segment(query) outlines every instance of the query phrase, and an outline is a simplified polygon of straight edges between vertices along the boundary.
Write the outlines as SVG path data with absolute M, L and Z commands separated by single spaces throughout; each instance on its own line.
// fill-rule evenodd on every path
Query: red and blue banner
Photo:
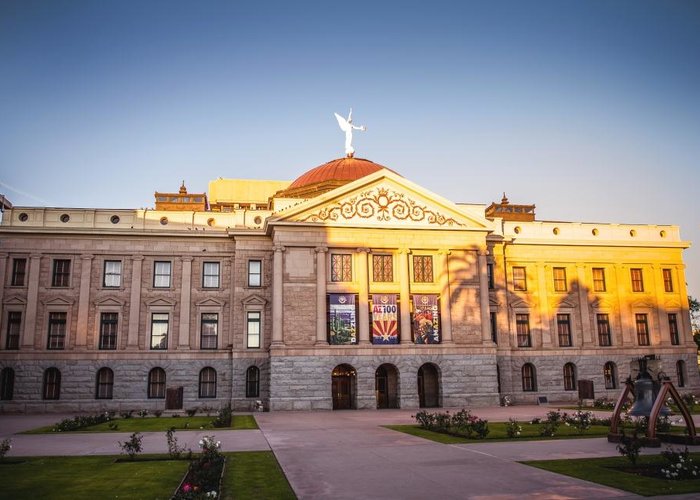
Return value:
M 413 331 L 415 344 L 435 344 L 440 343 L 439 310 L 438 305 L 438 295 L 425 295 L 413 294 Z
M 357 328 L 355 298 L 355 294 L 329 294 L 329 340 L 330 344 L 338 345 L 345 344 L 357 344 Z
M 396 294 L 372 294 L 372 307 L 371 311 L 372 325 L 372 344 L 398 344 L 399 339 L 398 332 L 398 310 Z

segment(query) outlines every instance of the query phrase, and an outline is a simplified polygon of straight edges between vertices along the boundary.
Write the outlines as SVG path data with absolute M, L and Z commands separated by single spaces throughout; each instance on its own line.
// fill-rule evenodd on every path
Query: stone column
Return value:
M 90 290 L 92 261 L 94 257 L 93 255 L 81 255 L 81 274 L 79 294 L 78 314 L 77 323 L 77 330 L 75 340 L 75 346 L 79 348 L 84 348 L 87 344 L 87 338 Z
M 275 245 L 273 248 L 274 252 L 273 257 L 273 287 L 272 310 L 272 346 L 279 347 L 284 345 L 283 330 L 283 322 L 284 318 L 283 311 L 283 263 L 285 247 L 281 245 Z
M 34 345 L 36 330 L 36 317 L 38 301 L 38 295 L 40 274 L 41 254 L 32 254 L 30 257 L 28 283 L 26 313 L 25 323 L 22 341 L 22 347 L 32 348 Z
M 481 323 L 482 342 L 489 344 L 493 344 L 491 332 L 490 311 L 487 264 L 487 257 L 488 253 L 487 249 L 483 248 L 478 253 L 479 291 L 480 295 Z
M 616 276 L 617 296 L 619 307 L 619 323 L 622 335 L 622 346 L 637 346 L 636 337 L 633 342 L 633 334 L 636 335 L 635 330 L 635 322 L 631 312 L 629 303 L 630 293 L 625 285 L 629 278 L 629 274 L 625 275 L 625 273 L 629 273 L 628 266 L 614 266 Z
M 541 340 L 541 347 L 552 347 L 552 342 L 551 318 L 548 300 L 546 272 L 547 268 L 542 262 L 538 262 L 536 266 L 537 274 L 537 286 L 539 309 Z M 537 342 L 537 338 L 532 338 L 532 347 L 540 347 Z M 530 290 L 528 293 L 533 294 Z
M 664 314 L 665 310 L 665 293 L 662 273 L 664 272 L 658 265 L 654 264 L 651 271 L 652 278 L 650 284 L 654 291 L 656 304 L 655 309 L 658 328 L 653 328 L 653 323 L 650 324 L 650 344 L 653 346 L 657 345 L 670 346 L 670 332 L 667 314 Z
M 410 298 L 410 284 L 409 265 L 408 258 L 411 251 L 407 249 L 400 249 L 398 255 L 399 276 L 400 286 L 400 344 L 412 344 L 411 331 Z
M 438 265 L 440 293 L 440 316 L 442 333 L 441 343 L 446 344 L 453 344 L 451 324 L 451 295 L 449 283 L 449 250 L 442 250 L 438 252 Z
M 191 295 L 192 277 L 192 257 L 181 257 L 182 267 L 182 278 L 181 287 L 180 306 L 179 325 L 178 350 L 186 350 L 190 348 L 189 342 L 190 330 Z
M 677 318 L 678 327 L 679 343 L 680 346 L 696 346 L 692 333 L 692 326 L 690 322 L 689 307 L 689 303 L 684 270 L 686 266 L 682 265 L 675 265 L 677 281 L 677 289 L 681 303 L 681 308 L 680 313 Z
M 326 330 L 327 330 L 326 291 L 326 286 L 327 282 L 326 271 L 327 262 L 326 261 L 327 247 L 316 247 L 316 281 L 317 295 L 316 300 L 317 304 L 316 333 L 316 345 L 328 345 Z
M 594 346 L 593 334 L 591 324 L 591 317 L 590 313 L 586 284 L 585 266 L 582 264 L 577 264 L 577 281 L 579 300 L 579 305 L 582 329 L 582 345 L 585 347 Z M 574 325 L 572 323 L 572 333 L 575 332 Z M 576 344 L 574 341 L 574 347 Z
M 358 248 L 357 250 L 359 259 L 358 264 L 359 292 L 359 315 L 358 320 L 359 340 L 358 344 L 367 344 L 370 342 L 369 333 L 369 307 L 368 303 L 369 287 L 368 264 L 368 256 L 370 252 L 369 248 Z
M 4 315 L 3 308 L 3 297 L 6 281 L 6 273 L 8 258 L 8 253 L 0 253 L 0 324 L 2 323 L 2 319 Z M 0 341 L 2 341 L 2 345 L 5 345 L 5 338 L 3 334 L 5 332 L 0 332 Z
M 130 295 L 129 324 L 128 323 L 127 347 L 138 347 L 139 335 L 140 312 L 142 280 L 142 265 L 144 257 L 140 255 L 135 255 L 131 258 L 132 262 L 132 275 Z

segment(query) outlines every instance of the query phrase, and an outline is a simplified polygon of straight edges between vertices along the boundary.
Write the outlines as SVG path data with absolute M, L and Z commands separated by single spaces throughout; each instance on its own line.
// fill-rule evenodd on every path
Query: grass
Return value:
M 111 421 L 83 428 L 73 432 L 164 432 L 173 427 L 177 430 L 199 430 L 201 426 L 205 429 L 214 429 L 210 422 L 216 417 L 198 416 L 192 417 L 149 417 L 143 418 L 139 417 L 126 419 L 118 418 Z M 231 427 L 222 429 L 237 430 L 258 429 L 257 423 L 252 415 L 233 415 Z M 35 434 L 54 433 L 51 425 L 23 432 L 23 434 Z M 116 429 L 109 429 L 109 423 L 118 424 Z
M 645 496 L 691 493 L 700 492 L 700 479 L 673 481 L 643 476 L 617 469 L 615 467 L 629 467 L 630 463 L 625 457 L 613 457 L 609 458 L 532 461 L 522 462 L 528 465 L 553 472 L 624 490 Z M 658 464 L 668 463 L 659 455 L 639 456 L 638 465 Z M 700 453 L 691 453 L 694 463 L 700 463 Z
M 142 455 L 134 461 L 115 462 L 116 456 L 54 457 L 21 457 L 15 457 L 0 464 L 0 499 L 29 500 L 40 498 L 75 500 L 102 498 L 157 499 L 169 499 L 184 476 L 188 465 L 186 460 L 170 460 L 167 455 Z M 223 480 L 223 498 L 292 499 L 296 498 L 272 451 L 225 453 L 227 460 Z
M 501 422 L 489 422 L 489 433 L 485 439 L 473 439 L 445 434 L 424 429 L 416 425 L 389 425 L 384 427 L 394 430 L 445 444 L 474 443 L 489 441 L 514 441 L 567 439 L 600 437 L 607 436 L 610 427 L 597 425 L 592 427 L 587 431 L 581 434 L 575 428 L 561 425 L 553 437 L 544 437 L 539 435 L 541 425 L 521 422 L 522 431 L 520 436 L 516 438 L 509 438 L 506 433 L 507 423 Z
M 174 461 L 165 459 L 161 461 L 136 461 L 114 463 L 115 456 L 90 456 L 88 457 L 40 457 L 26 458 L 24 462 L 16 464 L 0 464 L 0 499 L 25 499 L 48 498 L 58 500 L 87 499 L 113 497 L 136 499 L 169 499 L 184 475 L 188 465 L 188 461 Z
M 227 460 L 223 483 L 223 497 L 228 499 L 237 498 L 278 499 L 296 499 L 295 495 L 281 469 L 272 451 L 251 451 L 247 452 L 227 453 Z

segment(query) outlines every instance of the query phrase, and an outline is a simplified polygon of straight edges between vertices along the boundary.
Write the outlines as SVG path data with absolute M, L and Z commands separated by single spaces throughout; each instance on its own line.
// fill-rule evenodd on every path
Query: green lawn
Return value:
M 194 417 L 181 417 L 177 418 L 169 417 L 134 417 L 127 419 L 118 418 L 111 421 L 83 428 L 75 432 L 164 432 L 173 427 L 177 430 L 197 430 L 201 428 L 209 430 L 217 430 L 210 424 L 215 417 L 196 416 Z M 232 420 L 232 426 L 228 428 L 220 428 L 229 430 L 258 429 L 257 423 L 252 415 L 233 415 Z M 34 434 L 53 433 L 51 425 L 24 432 L 26 434 Z M 118 425 L 116 429 L 110 429 L 109 423 Z
M 422 428 L 417 425 L 389 425 L 384 427 L 434 441 L 445 444 L 470 443 L 499 440 L 542 440 L 565 439 L 600 437 L 607 436 L 610 427 L 604 426 L 593 426 L 587 431 L 582 434 L 572 427 L 561 425 L 557 431 L 555 437 L 543 437 L 539 435 L 540 425 L 538 424 L 520 423 L 522 430 L 521 435 L 516 438 L 508 438 L 506 433 L 507 423 L 499 422 L 489 422 L 489 433 L 485 439 L 470 439 L 427 430 Z
M 188 464 L 186 460 L 170 461 L 166 455 L 149 455 L 140 457 L 133 461 L 115 462 L 117 456 L 59 457 L 8 457 L 4 463 L 0 462 L 0 499 L 29 500 L 44 498 L 73 500 L 113 498 L 136 499 L 169 499 L 185 474 Z M 223 498 L 296 499 L 272 451 L 224 453 L 227 458 L 223 481 Z M 22 459 L 23 463 L 13 463 Z M 140 460 L 148 457 L 152 460 Z
M 613 468 L 616 467 L 627 467 L 631 464 L 625 457 L 590 459 L 577 459 L 534 461 L 522 462 L 528 465 L 561 474 L 628 491 L 645 496 L 690 493 L 700 493 L 700 479 L 673 481 L 642 476 Z M 659 455 L 640 456 L 638 461 L 639 465 L 650 464 L 666 464 L 667 462 Z M 700 463 L 700 453 L 690 453 L 695 464 Z
M 184 475 L 188 465 L 187 461 L 174 461 L 168 460 L 154 461 L 114 462 L 115 456 L 91 456 L 89 457 L 39 457 L 27 458 L 25 462 L 18 464 L 8 463 L 0 464 L 0 499 L 26 499 L 49 498 L 56 500 L 88 499 L 103 498 L 156 499 L 169 499 Z

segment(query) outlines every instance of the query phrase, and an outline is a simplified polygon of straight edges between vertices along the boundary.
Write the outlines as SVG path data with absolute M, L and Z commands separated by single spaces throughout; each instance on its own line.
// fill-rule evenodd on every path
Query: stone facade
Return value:
M 252 410 L 260 400 L 270 410 L 332 409 L 342 402 L 352 408 L 493 405 L 506 395 L 516 402 L 534 402 L 539 395 L 558 401 L 577 401 L 577 380 L 592 380 L 596 397 L 615 398 L 636 357 L 657 354 L 665 371 L 683 392 L 700 389 L 695 348 L 690 329 L 682 252 L 687 247 L 676 226 L 558 223 L 534 220 L 534 212 L 517 220 L 484 216 L 484 206 L 454 204 L 383 168 L 308 199 L 271 199 L 272 210 L 243 211 L 230 199 L 231 212 L 69 209 L 16 207 L 5 212 L 0 230 L 0 364 L 3 385 L 0 411 L 91 411 L 107 409 L 165 409 L 168 399 L 149 396 L 149 372 L 156 367 L 165 371 L 165 389 L 183 389 L 183 407 L 232 405 L 235 410 Z M 354 295 L 357 305 L 353 325 L 356 343 L 334 346 L 329 333 L 329 301 L 332 294 Z M 397 345 L 373 345 L 371 302 L 376 294 L 395 296 Z M 414 296 L 433 296 L 438 304 L 440 344 L 416 344 Z M 110 399 L 98 399 L 98 372 L 102 367 L 113 370 Z M 58 394 L 47 391 L 47 369 L 56 368 L 61 376 Z M 346 255 L 346 274 L 339 277 L 331 264 L 335 256 Z M 204 369 L 213 369 L 216 382 L 200 380 Z M 532 381 L 524 380 L 524 365 L 533 368 Z M 572 365 L 565 381 L 565 364 Z

